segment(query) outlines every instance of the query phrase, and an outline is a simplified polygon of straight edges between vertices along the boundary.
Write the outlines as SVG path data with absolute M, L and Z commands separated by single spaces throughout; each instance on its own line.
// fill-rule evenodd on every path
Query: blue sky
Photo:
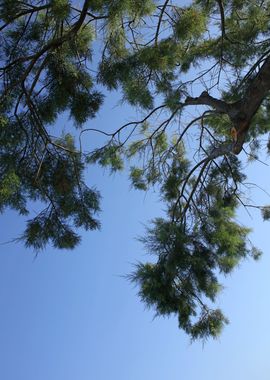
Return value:
M 56 251 L 50 248 L 35 257 L 34 253 L 15 243 L 0 246 L 0 379 L 7 380 L 163 380 L 199 380 L 225 380 L 252 379 L 269 380 L 270 366 L 269 358 L 270 344 L 269 322 L 270 318 L 269 276 L 270 270 L 269 241 L 269 224 L 263 223 L 259 215 L 255 213 L 252 220 L 243 210 L 239 214 L 239 219 L 245 224 L 254 226 L 253 242 L 265 252 L 259 263 L 247 261 L 224 281 L 225 288 L 219 299 L 218 303 L 231 321 L 218 340 L 207 342 L 204 346 L 199 342 L 190 344 L 189 338 L 179 331 L 176 318 L 163 319 L 155 318 L 153 312 L 145 309 L 138 299 L 135 288 L 123 277 L 132 271 L 132 264 L 138 260 L 148 260 L 143 248 L 135 238 L 143 233 L 145 223 L 162 212 L 162 205 L 156 193 L 143 193 L 131 190 L 127 173 L 110 176 L 106 171 L 89 168 L 86 174 L 87 182 L 98 187 L 103 195 L 101 220 L 103 229 L 99 232 L 84 233 L 81 245 L 74 251 Z M 23 229 L 23 219 L 8 210 L 0 219 L 0 243 L 18 236 Z M 128 119 L 128 113 L 121 108 L 112 108 L 113 100 L 108 99 L 103 112 L 96 121 L 92 121 L 90 125 L 106 124 L 110 127 Z M 269 190 L 269 168 L 256 164 L 250 171 L 250 178 Z M 255 191 L 258 198 L 262 203 L 268 199 L 264 193 Z M 85 135 L 86 143 L 91 142 L 92 136 Z

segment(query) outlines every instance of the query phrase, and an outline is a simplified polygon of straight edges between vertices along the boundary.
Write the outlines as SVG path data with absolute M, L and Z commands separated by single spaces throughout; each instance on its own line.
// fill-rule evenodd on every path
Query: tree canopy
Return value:
M 101 165 L 116 171 L 128 165 L 132 186 L 144 191 L 156 185 L 167 208 L 167 217 L 154 219 L 142 240 L 146 249 L 157 258 L 148 263 L 139 263 L 130 278 L 139 285 L 139 295 L 148 306 L 154 307 L 158 315 L 177 314 L 180 327 L 193 338 L 217 337 L 227 320 L 220 310 L 213 306 L 220 289 L 220 274 L 228 275 L 247 255 L 257 259 L 261 253 L 248 239 L 249 230 L 235 220 L 238 206 L 258 208 L 264 219 L 270 219 L 270 206 L 254 205 L 245 194 L 247 186 L 245 173 L 238 155 L 257 160 L 263 150 L 270 150 L 270 143 L 265 136 L 270 130 L 270 0 L 200 0 L 185 2 L 174 0 L 80 0 L 0 0 L 0 179 L 0 211 L 11 208 L 26 216 L 29 212 L 29 202 L 38 202 L 41 212 L 28 220 L 22 239 L 26 246 L 39 250 L 50 244 L 57 248 L 74 248 L 79 242 L 78 228 L 97 229 L 100 196 L 93 179 L 90 187 L 84 182 L 84 170 L 87 165 Z M 113 130 L 95 128 L 87 124 L 102 107 L 105 90 L 122 92 L 123 100 L 136 108 L 141 117 Z M 75 133 L 62 134 L 53 127 L 62 113 L 69 113 Z M 90 136 L 102 135 L 104 143 L 90 150 L 83 149 L 81 143 L 87 132 Z

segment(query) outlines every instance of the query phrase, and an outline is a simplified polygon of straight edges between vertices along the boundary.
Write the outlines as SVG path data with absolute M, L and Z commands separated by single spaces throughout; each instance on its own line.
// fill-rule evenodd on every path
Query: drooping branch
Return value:
M 200 171 L 189 195 L 182 212 L 181 213 L 181 220 L 185 215 L 191 202 L 202 177 L 205 171 L 209 164 L 217 158 L 231 153 L 234 144 L 223 144 L 217 147 L 214 147 L 212 151 L 201 161 L 194 166 L 189 172 L 182 185 L 181 191 L 175 205 L 173 213 L 173 217 L 174 219 L 174 214 L 177 206 L 184 195 L 185 188 L 193 173 L 200 167 Z

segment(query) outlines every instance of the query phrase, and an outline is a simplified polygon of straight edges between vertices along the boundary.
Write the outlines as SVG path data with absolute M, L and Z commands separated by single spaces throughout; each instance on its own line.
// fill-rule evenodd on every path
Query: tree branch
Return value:
M 231 109 L 231 105 L 222 100 L 217 99 L 209 95 L 207 91 L 203 91 L 199 97 L 187 97 L 184 103 L 184 107 L 186 105 L 207 105 L 213 108 L 217 111 L 221 113 L 224 113 L 229 114 Z

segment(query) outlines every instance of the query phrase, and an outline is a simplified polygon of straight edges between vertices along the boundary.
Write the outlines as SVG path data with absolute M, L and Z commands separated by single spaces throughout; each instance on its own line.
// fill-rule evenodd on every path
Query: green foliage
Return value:
M 100 149 L 95 150 L 94 152 L 87 157 L 87 162 L 90 163 L 97 163 L 102 166 L 105 167 L 109 167 L 113 173 L 114 172 L 123 169 L 123 159 L 121 158 L 122 148 L 120 145 L 113 143 L 111 144 L 106 146 Z
M 189 7 L 185 9 L 177 12 L 177 18 L 174 29 L 176 37 L 180 40 L 186 40 L 192 38 L 199 38 L 206 30 L 206 14 L 199 9 L 194 7 Z
M 128 157 L 132 157 L 141 152 L 144 151 L 145 147 L 145 142 L 143 140 L 139 140 L 131 143 L 128 148 L 127 153 Z
M 3 21 L 7 22 L 10 20 L 12 20 L 13 16 L 21 11 L 22 7 L 22 5 L 21 1 L 17 0 L 2 0 L 0 6 L 0 17 Z
M 131 167 L 130 174 L 130 176 L 131 182 L 135 189 L 141 190 L 145 190 L 147 189 L 147 185 L 144 179 L 144 172 L 142 169 L 134 167 Z
M 178 145 L 176 149 L 176 154 L 173 158 L 171 164 L 170 171 L 166 179 L 163 184 L 162 189 L 162 193 L 165 199 L 170 202 L 178 198 L 179 194 L 179 188 L 182 182 L 184 177 L 188 174 L 188 169 L 189 171 L 190 164 L 186 157 L 184 153 L 183 146 Z
M 71 101 L 69 106 L 70 110 L 70 115 L 79 126 L 83 124 L 90 118 L 94 118 L 102 103 L 103 99 L 103 95 L 96 91 L 91 92 L 89 91 L 83 91 L 78 90 L 74 95 Z
M 263 68 L 269 64 L 269 22 L 270 2 L 230 0 L 221 2 L 196 0 L 183 7 L 176 1 L 158 3 L 152 0 L 86 0 L 78 2 L 70 0 L 30 1 L 2 0 L 0 6 L 0 57 L 0 213 L 9 207 L 30 218 L 21 237 L 26 246 L 38 251 L 50 244 L 59 249 L 73 249 L 80 241 L 78 229 L 92 230 L 99 228 L 98 214 L 100 197 L 99 192 L 85 183 L 84 172 L 87 165 L 97 164 L 114 172 L 123 169 L 126 162 L 130 164 L 130 180 L 134 188 L 146 191 L 152 186 L 159 190 L 161 199 L 166 205 L 167 217 L 154 220 L 142 241 L 157 260 L 150 263 L 139 263 L 131 278 L 139 285 L 139 294 L 144 302 L 155 309 L 158 315 L 177 315 L 180 327 L 193 339 L 217 337 L 227 321 L 220 310 L 213 307 L 221 288 L 221 275 L 228 275 L 247 255 L 257 260 L 262 253 L 248 242 L 249 229 L 236 222 L 237 209 L 245 200 L 245 174 L 235 148 L 240 138 L 249 143 L 249 160 L 257 160 L 265 143 L 259 138 L 270 131 L 269 69 L 262 73 Z M 139 117 L 113 131 L 103 128 L 98 131 L 93 120 L 102 106 L 105 94 L 116 89 L 123 100 L 136 108 Z M 89 138 L 91 149 L 82 144 L 83 131 L 65 134 L 54 126 L 62 114 L 69 116 L 72 127 L 85 128 L 90 133 L 101 132 L 98 136 L 109 139 Z M 264 220 L 270 219 L 270 206 L 258 206 Z M 34 203 L 41 211 L 31 219 L 29 204 Z M 251 111 L 245 104 L 254 105 Z
M 9 172 L 3 177 L 2 182 L 0 188 L 0 205 L 6 203 L 12 196 L 17 190 L 19 186 L 19 179 L 15 172 Z
M 125 93 L 125 98 L 130 104 L 135 106 L 137 105 L 147 109 L 149 109 L 153 107 L 153 98 L 151 94 L 146 85 L 145 81 L 140 81 L 140 79 L 138 78 L 134 78 L 134 80 L 130 80 L 126 82 L 123 88 L 123 89 Z
M 270 220 L 270 206 L 264 206 L 261 210 L 263 219 L 266 220 Z
M 110 1 L 106 1 L 102 2 L 107 5 L 110 16 L 112 19 L 118 16 L 123 16 L 125 13 L 129 15 L 131 19 L 135 17 L 139 19 L 144 16 L 151 14 L 155 9 L 154 2 L 151 0 L 140 0 L 136 1 L 132 0 L 117 0 L 112 3 Z
M 161 188 L 163 197 L 168 205 L 168 219 L 162 218 L 153 220 L 153 227 L 147 229 L 147 234 L 141 239 L 149 253 L 157 257 L 156 262 L 146 263 L 139 263 L 131 276 L 131 280 L 139 285 L 139 295 L 146 305 L 155 309 L 157 315 L 165 316 L 172 314 L 177 315 L 180 328 L 190 335 L 192 340 L 214 338 L 218 337 L 228 320 L 219 309 L 212 309 L 213 305 L 222 287 L 220 280 L 220 274 L 228 275 L 237 267 L 241 260 L 249 256 L 257 260 L 260 256 L 261 252 L 253 246 L 248 245 L 247 239 L 250 229 L 241 226 L 234 221 L 239 195 L 232 185 L 236 183 L 240 184 L 245 178 L 241 172 L 241 166 L 238 160 L 233 156 L 219 163 L 217 167 L 213 166 L 209 172 L 210 181 L 204 184 L 204 190 L 196 199 L 196 206 L 192 209 L 191 220 L 181 217 L 185 209 L 187 199 L 181 196 L 181 186 L 190 171 L 190 163 L 185 157 L 185 152 L 182 145 L 176 145 L 177 149 L 172 154 L 173 159 L 170 164 L 170 171 L 163 180 Z M 142 170 L 134 169 L 134 176 L 139 182 L 144 174 Z M 192 177 L 189 186 L 195 186 Z
M 75 36 L 71 36 L 71 38 L 68 42 L 68 47 L 70 50 L 70 54 L 71 52 L 74 56 L 74 52 L 76 52 L 76 54 L 80 56 L 91 57 L 90 52 L 91 44 L 94 39 L 94 30 L 91 25 L 84 25 L 84 27 L 77 32 Z
M 44 215 L 42 214 L 28 222 L 26 229 L 22 238 L 25 242 L 26 247 L 32 247 L 37 250 L 44 249 L 50 240 L 55 248 L 66 249 L 72 249 L 78 244 L 80 240 L 79 236 L 70 229 L 66 224 L 62 224 L 59 220 L 57 214 L 52 213 L 49 218 L 46 214 Z
M 194 226 L 184 227 L 181 222 L 175 222 L 171 220 L 159 219 L 154 220 L 153 227 L 148 229 L 148 233 L 142 240 L 149 252 L 158 258 L 156 263 L 138 264 L 136 270 L 130 278 L 140 285 L 139 295 L 146 304 L 155 308 L 158 315 L 177 314 L 180 327 L 190 334 L 192 339 L 214 337 L 218 336 L 227 320 L 219 309 L 213 310 L 205 303 L 207 298 L 213 303 L 222 288 L 217 276 L 218 272 L 226 274 L 231 272 L 243 257 L 249 255 L 257 259 L 259 252 L 254 249 L 248 249 L 246 245 L 246 238 L 249 230 L 238 225 L 233 220 L 235 205 L 224 203 L 224 198 L 213 196 L 213 204 L 210 211 L 210 217 L 203 214 L 197 216 Z M 168 199 L 172 198 L 170 193 Z
M 60 21 L 61 20 L 63 20 L 69 16 L 71 9 L 70 7 L 71 5 L 69 0 L 52 0 L 51 3 L 51 12 L 53 17 Z
M 251 251 L 252 257 L 255 260 L 259 260 L 262 255 L 262 251 L 257 248 L 253 246 Z

